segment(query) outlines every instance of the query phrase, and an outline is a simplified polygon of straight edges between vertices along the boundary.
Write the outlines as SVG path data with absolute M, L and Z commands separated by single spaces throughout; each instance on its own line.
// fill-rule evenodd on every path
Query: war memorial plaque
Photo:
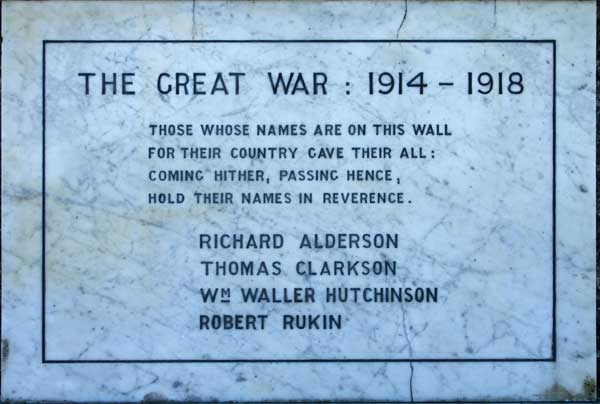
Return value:
M 74 2 L 2 2 L 2 400 L 65 401 L 432 401 L 541 401 L 596 399 L 595 58 L 595 2 Z

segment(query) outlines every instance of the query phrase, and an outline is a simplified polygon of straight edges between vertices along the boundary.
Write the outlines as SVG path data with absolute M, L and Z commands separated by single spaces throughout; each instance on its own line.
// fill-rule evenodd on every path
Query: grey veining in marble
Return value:
M 591 2 L 66 2 L 53 1 L 40 3 L 6 2 L 2 3 L 2 400 L 137 401 L 152 399 L 186 401 L 251 400 L 590 400 L 596 395 L 595 242 L 595 4 Z M 274 95 L 268 73 L 306 72 L 309 85 L 327 75 L 326 94 Z M 299 181 L 289 178 L 300 170 L 335 170 L 344 176 L 349 169 L 389 170 L 389 181 Z M 216 234 L 271 235 L 270 244 L 283 239 L 282 248 L 211 248 L 201 240 Z M 369 93 L 369 72 L 403 72 L 403 92 L 388 94 Z M 260 276 L 216 275 L 206 262 L 262 263 L 268 269 Z M 132 72 L 129 94 L 101 95 L 100 72 Z M 202 94 L 175 93 L 175 74 L 201 72 Z M 243 292 L 254 289 L 290 293 L 295 303 L 266 301 L 244 302 Z M 206 136 L 202 124 L 248 125 L 249 136 Z M 203 170 L 201 181 L 153 181 L 164 170 Z M 150 133 L 152 124 L 191 124 L 192 135 L 161 136 Z M 217 170 L 252 170 L 258 181 L 213 181 Z M 224 315 L 240 315 L 237 329 L 203 329 L 203 316 L 224 320 Z M 258 136 L 258 125 L 296 125 L 298 136 Z M 376 193 L 402 198 L 402 203 L 344 203 L 351 193 L 357 198 Z M 405 291 L 403 302 L 372 302 L 374 289 Z M 232 204 L 195 203 L 195 194 L 232 193 Z M 243 203 L 241 194 L 278 193 L 281 203 Z M 149 192 L 185 196 L 182 204 L 150 204 Z M 319 316 L 311 329 L 290 329 L 286 317 Z M 221 154 L 195 159 L 181 158 L 183 147 L 203 147 Z M 326 292 L 358 289 L 358 302 L 333 302 Z M 391 149 L 390 158 L 360 158 L 352 148 Z M 314 236 L 338 240 L 334 248 L 316 248 L 302 243 Z M 340 136 L 314 136 L 316 126 L 339 124 Z M 427 123 L 441 130 L 441 136 L 417 136 L 414 128 Z M 396 246 L 365 246 L 378 235 L 395 237 Z M 406 82 L 422 71 L 427 85 L 422 94 Z M 374 274 L 372 263 L 394 263 L 394 275 Z M 307 274 L 308 262 L 316 272 L 339 264 L 345 274 Z M 418 289 L 436 294 L 429 302 L 405 298 Z M 403 133 L 387 136 L 376 133 L 376 125 L 393 125 Z M 203 302 L 203 292 L 225 287 L 215 303 Z M 343 159 L 310 154 L 343 148 Z M 477 83 L 480 72 L 490 72 L 495 86 L 486 94 L 486 75 Z M 297 203 L 300 192 L 314 193 L 313 204 Z M 178 157 L 161 159 L 156 153 L 171 146 Z M 365 136 L 349 135 L 352 125 L 365 125 Z M 86 94 L 84 72 L 95 72 Z M 257 149 L 268 153 L 268 157 L 245 158 Z M 347 248 L 349 234 L 361 237 Z M 223 83 L 228 92 L 209 90 Z

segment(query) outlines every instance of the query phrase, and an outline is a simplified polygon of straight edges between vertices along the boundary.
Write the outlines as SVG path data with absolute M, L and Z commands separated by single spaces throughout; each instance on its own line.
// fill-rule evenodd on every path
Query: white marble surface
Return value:
M 374 3 L 62 2 L 33 3 L 3 2 L 2 157 L 2 400 L 136 401 L 154 399 L 197 401 L 232 400 L 535 400 L 591 399 L 596 379 L 595 344 L 595 4 L 591 2 L 420 2 Z M 46 168 L 45 349 L 42 353 L 42 40 L 117 40 L 322 39 L 540 39 L 556 41 L 556 350 L 553 354 L 552 223 L 553 43 L 374 43 L 45 43 Z M 403 191 L 411 204 L 391 205 L 214 205 L 148 206 L 147 191 L 186 192 L 205 189 L 223 192 L 335 192 Z M 317 123 L 403 123 L 408 133 L 400 137 L 350 137 L 205 138 L 198 133 L 200 123 L 304 123 L 310 131 Z M 245 71 L 240 96 L 158 96 L 155 85 L 157 74 L 167 71 Z M 152 184 L 146 179 L 149 168 L 262 168 L 273 180 L 268 184 Z M 438 303 L 323 304 L 324 287 L 408 287 L 438 287 Z M 289 183 L 276 181 L 277 169 L 390 168 L 401 184 Z M 301 277 L 293 271 L 296 261 L 372 260 L 385 258 L 399 262 L 396 277 Z M 366 145 L 434 149 L 436 159 L 311 161 L 305 154 L 309 146 L 349 147 Z M 298 250 L 300 235 L 316 233 L 398 233 L 401 246 L 394 250 Z M 269 93 L 266 71 L 301 71 L 328 73 L 328 95 L 276 97 Z M 282 233 L 286 248 L 263 251 L 198 249 L 198 233 Z M 366 96 L 368 71 L 424 72 L 429 85 L 424 94 Z M 465 95 L 466 72 L 522 71 L 527 89 L 520 95 Z M 198 262 L 205 259 L 282 261 L 283 275 L 247 278 L 203 276 Z M 82 94 L 81 71 L 135 71 L 135 95 L 107 97 Z M 300 305 L 239 303 L 239 287 L 314 287 L 318 301 Z M 268 328 L 260 331 L 199 331 L 198 314 L 267 313 Z M 148 146 L 220 146 L 225 157 L 217 162 L 148 160 Z M 342 330 L 283 331 L 279 324 L 285 314 L 338 313 L 345 319 Z M 296 159 L 238 162 L 226 156 L 232 147 L 298 147 Z M 194 137 L 158 140 L 147 133 L 150 123 L 193 123 Z M 411 124 L 446 123 L 454 135 L 432 139 L 411 136 Z M 201 304 L 198 292 L 201 287 L 232 287 L 231 304 Z M 260 363 L 142 363 L 143 360 L 272 360 Z M 308 359 L 380 360 L 376 362 L 273 362 Z M 436 85 L 442 81 L 456 82 L 450 89 Z M 124 360 L 133 363 L 89 363 Z

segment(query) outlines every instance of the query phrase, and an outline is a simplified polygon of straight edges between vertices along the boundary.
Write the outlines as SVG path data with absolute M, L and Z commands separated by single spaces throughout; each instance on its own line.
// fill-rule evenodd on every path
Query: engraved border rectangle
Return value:
M 42 71 L 42 254 L 41 288 L 42 292 L 41 335 L 41 363 L 52 364 L 110 363 L 292 363 L 345 362 L 356 363 L 365 362 L 370 363 L 383 362 L 431 363 L 458 362 L 556 362 L 556 239 L 556 39 L 537 39 L 533 40 L 515 39 L 461 39 L 401 40 L 379 39 L 362 40 L 358 39 L 325 39 L 251 40 L 246 40 L 43 40 Z M 547 358 L 436 358 L 368 359 L 85 359 L 79 360 L 65 359 L 61 360 L 47 359 L 46 342 L 46 239 L 46 133 L 46 109 L 45 105 L 46 93 L 46 44 L 67 44 L 69 43 L 85 43 L 89 44 L 100 43 L 541 43 L 552 44 L 552 67 L 553 71 L 552 90 L 552 327 L 551 356 Z

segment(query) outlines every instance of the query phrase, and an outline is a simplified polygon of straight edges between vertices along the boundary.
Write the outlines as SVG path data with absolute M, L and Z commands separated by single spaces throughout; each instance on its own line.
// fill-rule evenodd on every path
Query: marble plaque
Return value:
M 587 401 L 596 399 L 595 2 L 579 2 L 65 2 L 3 2 L 2 7 L 2 400 L 65 401 L 421 401 Z

